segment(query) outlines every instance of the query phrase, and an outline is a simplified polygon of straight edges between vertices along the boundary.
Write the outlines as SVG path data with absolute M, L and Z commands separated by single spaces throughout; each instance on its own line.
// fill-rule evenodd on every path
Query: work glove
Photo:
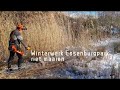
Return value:
M 25 47 L 26 50 L 30 50 L 30 47 Z

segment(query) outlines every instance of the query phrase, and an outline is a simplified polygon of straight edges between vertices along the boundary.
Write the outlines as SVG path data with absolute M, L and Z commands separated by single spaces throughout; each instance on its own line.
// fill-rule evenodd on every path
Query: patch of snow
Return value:
M 112 43 L 115 43 L 120 42 L 120 38 L 113 38 L 115 37 L 111 38 L 112 39 L 109 38 L 105 40 L 100 41 L 100 40 L 97 42 L 90 44 L 96 47 L 101 46 L 106 46 Z

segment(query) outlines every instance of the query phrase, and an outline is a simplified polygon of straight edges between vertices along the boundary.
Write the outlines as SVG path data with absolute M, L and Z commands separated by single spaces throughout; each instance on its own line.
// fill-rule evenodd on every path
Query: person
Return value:
M 13 51 L 13 46 L 15 46 L 16 50 L 19 51 L 20 52 L 21 50 L 21 43 L 23 45 L 26 50 L 28 50 L 28 49 L 27 45 L 23 43 L 23 36 L 22 38 L 21 33 L 23 30 L 27 30 L 27 28 L 21 24 L 18 24 L 15 30 L 13 30 L 10 34 L 9 45 L 8 49 L 10 53 L 10 55 L 8 61 L 8 70 L 10 71 L 14 70 L 11 68 L 11 64 L 14 58 L 15 52 L 16 54 L 18 58 L 18 63 L 17 61 L 18 65 L 18 69 L 20 70 L 21 68 L 21 64 L 23 61 L 23 55 L 20 53 L 16 52 L 15 51 L 14 49 Z

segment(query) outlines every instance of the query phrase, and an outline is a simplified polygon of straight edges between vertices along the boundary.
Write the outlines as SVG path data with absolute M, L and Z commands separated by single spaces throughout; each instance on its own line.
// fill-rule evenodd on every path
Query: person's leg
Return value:
M 22 68 L 21 67 L 21 65 L 23 61 L 23 56 L 21 54 L 17 53 L 18 59 L 18 69 Z
M 10 55 L 8 61 L 8 69 L 11 69 L 11 65 L 12 61 L 14 58 L 15 52 L 11 51 L 10 50 Z

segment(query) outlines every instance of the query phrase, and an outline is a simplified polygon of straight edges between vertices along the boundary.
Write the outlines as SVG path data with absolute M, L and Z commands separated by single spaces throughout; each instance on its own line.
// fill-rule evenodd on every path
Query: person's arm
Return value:
M 15 34 L 18 41 L 22 43 L 21 44 L 26 48 L 24 49 L 27 49 L 27 45 L 23 43 L 23 37 L 22 37 L 20 32 L 16 32 Z
M 18 38 L 18 41 L 21 42 L 22 45 L 26 48 L 27 48 L 27 45 L 22 42 L 24 41 Z

